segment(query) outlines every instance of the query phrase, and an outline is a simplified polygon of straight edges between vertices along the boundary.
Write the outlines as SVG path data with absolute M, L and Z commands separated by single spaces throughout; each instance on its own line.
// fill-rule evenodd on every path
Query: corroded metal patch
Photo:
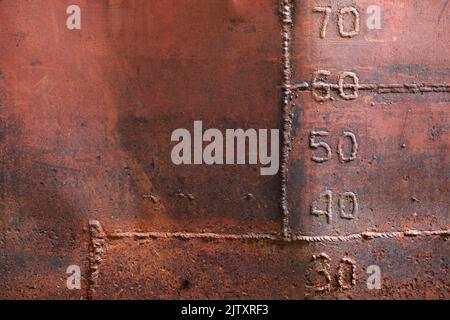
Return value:
M 80 1 L 82 25 L 66 28 L 69 3 L 0 1 L 0 146 L 1 150 L 0 173 L 0 298 L 131 299 L 191 298 L 292 299 L 352 298 L 363 299 L 433 298 L 448 299 L 449 173 L 449 22 L 447 0 L 428 3 L 414 1 L 280 0 L 248 0 Z M 203 166 L 175 166 L 171 161 L 171 133 L 178 128 L 190 128 L 197 119 L 210 128 L 280 128 L 280 173 L 275 176 L 260 176 L 258 165 Z M 68 290 L 66 269 L 71 265 L 82 266 L 82 290 Z M 379 270 L 381 283 L 370 280 Z

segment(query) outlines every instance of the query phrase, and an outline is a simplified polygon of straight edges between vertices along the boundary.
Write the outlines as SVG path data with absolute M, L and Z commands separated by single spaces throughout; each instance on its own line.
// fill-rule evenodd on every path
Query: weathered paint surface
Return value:
M 296 41 L 292 44 L 293 83 L 304 81 L 312 82 L 313 74 L 319 70 L 331 72 L 325 82 L 337 85 L 341 72 L 352 72 L 358 77 L 360 85 L 370 85 L 378 88 L 358 90 L 356 99 L 347 100 L 340 95 L 338 89 L 332 89 L 331 100 L 318 101 L 311 91 L 302 91 L 294 101 L 292 136 L 294 140 L 289 166 L 289 198 L 291 202 L 292 229 L 301 233 L 322 234 L 356 233 L 367 230 L 386 231 L 408 229 L 445 229 L 450 223 L 449 208 L 449 88 L 434 93 L 391 93 L 413 84 L 434 87 L 447 83 L 449 79 L 450 53 L 448 29 L 450 21 L 439 17 L 445 1 L 424 2 L 404 1 L 356 1 L 332 1 L 330 17 L 325 38 L 319 38 L 319 31 L 323 25 L 323 14 L 313 12 L 313 8 L 327 5 L 327 1 L 296 1 L 294 36 Z M 360 33 L 351 38 L 344 38 L 339 33 L 337 12 L 346 7 L 356 8 L 360 16 Z M 358 209 L 353 220 L 341 219 L 338 201 L 344 192 L 351 192 L 357 197 Z M 371 30 L 366 27 L 367 14 L 365 9 L 376 4 L 381 10 L 381 30 Z M 314 142 L 325 142 L 331 149 L 330 160 L 319 163 L 311 157 L 326 158 L 326 151 L 323 147 L 311 148 L 309 140 L 313 132 L 328 132 L 327 136 L 315 135 Z M 311 206 L 324 211 L 328 204 L 327 195 L 319 196 L 326 191 L 332 192 L 332 220 L 328 223 L 325 216 L 318 217 L 311 214 Z M 345 202 L 347 217 L 352 209 L 348 198 Z M 353 29 L 351 14 L 347 14 L 348 29 Z M 342 161 L 351 157 L 353 151 L 357 152 L 353 161 Z M 355 142 L 348 136 L 344 137 L 345 132 L 355 135 Z M 342 141 L 342 154 L 339 155 L 338 143 Z M 351 77 L 346 77 L 345 83 L 354 83 Z M 345 94 L 353 95 L 353 89 L 347 89 Z M 317 96 L 326 96 L 319 89 Z
M 218 240 L 205 242 L 201 240 L 184 241 L 175 239 L 155 240 L 135 240 L 126 239 L 110 242 L 107 252 L 107 257 L 102 265 L 93 298 L 98 299 L 140 299 L 147 298 L 170 299 L 296 299 L 347 298 L 360 299 L 369 298 L 380 299 L 435 298 L 448 299 L 448 244 L 440 239 L 427 240 L 411 239 L 398 241 L 389 239 L 379 239 L 369 242 L 362 241 L 350 243 L 305 245 L 299 243 L 293 244 Z M 367 275 L 366 267 L 374 264 L 379 265 L 384 274 L 382 290 L 368 291 L 366 283 Z M 323 253 L 329 256 L 331 260 L 329 268 L 330 281 L 322 274 L 318 273 L 319 267 L 311 260 L 312 254 Z M 353 275 L 350 264 L 342 263 L 342 259 L 348 257 L 354 262 L 356 271 Z M 327 291 L 321 292 L 316 291 L 321 286 L 328 287 Z M 342 282 L 338 281 L 339 269 L 342 273 Z
M 66 29 L 67 8 L 73 1 L 23 1 L 0 1 L 0 298 L 126 299 L 179 298 L 305 299 L 340 298 L 396 299 L 401 298 L 450 299 L 448 268 L 450 141 L 450 86 L 449 9 L 446 1 L 244 0 L 78 1 L 82 19 L 81 31 Z M 260 176 L 257 165 L 202 166 L 175 166 L 170 159 L 172 130 L 192 127 L 194 120 L 200 120 L 209 128 L 282 128 L 281 169 L 277 176 Z M 67 266 L 82 266 L 82 290 L 66 289 Z M 367 290 L 368 266 L 377 264 L 382 271 L 382 290 Z M 367 7 L 375 5 L 381 9 L 381 29 L 369 29 Z M 338 88 L 341 72 L 352 72 L 360 80 L 355 98 L 355 86 Z M 349 38 L 354 11 L 344 13 L 339 26 L 339 12 L 348 6 L 359 12 L 359 32 Z M 326 147 L 311 147 L 312 132 L 315 142 L 326 142 L 332 151 L 329 160 Z M 330 76 L 313 79 L 315 71 L 330 71 Z M 329 10 L 326 33 L 322 34 L 325 13 Z M 353 83 L 348 73 L 342 86 Z M 329 100 L 324 84 L 331 84 Z

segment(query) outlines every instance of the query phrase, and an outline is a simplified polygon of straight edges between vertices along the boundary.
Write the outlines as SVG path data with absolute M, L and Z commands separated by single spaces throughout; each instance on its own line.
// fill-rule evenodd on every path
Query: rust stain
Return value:
M 448 2 L 333 0 L 323 6 L 312 0 L 283 0 L 273 1 L 173 0 L 155 1 L 127 0 L 100 2 L 78 0 L 82 13 L 82 30 L 66 29 L 66 4 L 47 1 L 35 3 L 0 0 L 1 32 L 0 59 L 0 298 L 25 299 L 134 299 L 352 299 L 448 299 L 449 177 L 450 92 L 448 35 L 449 20 L 444 18 Z M 170 135 L 176 128 L 189 128 L 196 119 L 217 129 L 276 128 L 281 129 L 280 170 L 277 176 L 259 176 L 257 166 L 175 166 L 170 159 Z M 68 290 L 65 285 L 67 266 L 82 266 L 82 290 Z M 366 269 L 372 265 L 380 266 L 383 277 L 380 290 L 368 290 Z M 373 30 L 366 25 L 369 5 L 380 7 L 382 24 Z

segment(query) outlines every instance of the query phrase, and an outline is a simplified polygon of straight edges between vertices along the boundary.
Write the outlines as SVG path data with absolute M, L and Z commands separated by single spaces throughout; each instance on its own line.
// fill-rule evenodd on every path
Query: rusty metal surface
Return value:
M 392 89 L 411 84 L 434 86 L 445 84 L 449 74 L 450 51 L 448 31 L 450 23 L 447 19 L 437 20 L 445 2 L 439 1 L 414 3 L 407 1 L 358 1 L 356 6 L 350 1 L 336 1 L 331 7 L 334 13 L 345 7 L 357 8 L 361 16 L 361 22 L 365 20 L 365 8 L 375 4 L 383 9 L 383 18 L 387 25 L 382 30 L 367 30 L 367 26 L 361 25 L 361 33 L 353 38 L 344 38 L 339 35 L 336 18 L 331 13 L 327 36 L 322 39 L 317 37 L 321 26 L 321 16 L 310 9 L 327 3 L 314 1 L 301 1 L 296 6 L 295 42 L 292 46 L 292 58 L 295 64 L 292 77 L 293 81 L 303 80 L 312 81 L 312 74 L 319 70 L 330 71 L 327 82 L 337 84 L 339 75 L 343 72 L 353 72 L 358 78 L 361 86 L 370 85 L 377 88 L 366 90 L 360 88 L 357 98 L 348 100 L 342 97 L 337 89 L 332 90 L 331 100 L 318 102 L 314 95 L 323 96 L 321 92 L 302 91 L 294 102 L 302 107 L 293 109 L 294 115 L 293 133 L 294 141 L 289 165 L 290 171 L 289 187 L 292 204 L 292 224 L 294 231 L 323 234 L 336 233 L 354 233 L 368 230 L 379 231 L 390 231 L 406 229 L 445 229 L 449 223 L 448 201 L 449 183 L 449 109 L 448 92 L 436 92 L 425 94 L 418 92 L 392 93 Z M 340 195 L 345 192 L 352 192 L 356 197 L 359 209 L 353 220 L 340 218 L 338 202 Z M 310 214 L 300 215 L 308 212 L 315 201 L 318 208 L 323 210 L 328 201 L 321 194 L 328 190 L 333 194 L 332 209 L 335 213 L 333 219 L 328 223 L 325 217 L 318 218 Z M 326 157 L 323 147 L 309 148 L 311 133 L 320 131 L 329 132 L 328 136 L 315 136 L 313 140 L 326 142 L 332 149 L 331 160 L 320 163 L 313 161 L 312 157 Z M 349 137 L 343 138 L 345 131 L 354 134 L 357 153 L 353 161 L 343 161 L 342 156 L 351 157 L 352 147 Z M 338 143 L 342 140 L 342 155 L 338 154 Z M 351 83 L 352 79 L 347 77 L 346 82 Z M 346 94 L 354 94 L 350 88 Z
M 157 0 L 77 1 L 82 13 L 82 30 L 66 29 L 68 1 L 24 1 L 0 0 L 0 298 L 18 299 L 181 299 L 185 298 L 278 299 L 398 299 L 403 298 L 450 299 L 448 260 L 450 160 L 450 46 L 448 1 L 338 0 Z M 202 120 L 205 128 L 281 128 L 280 172 L 273 176 L 260 176 L 259 165 L 178 166 L 171 163 L 171 133 L 178 128 L 191 129 L 195 120 Z M 66 267 L 78 264 L 82 269 L 82 290 L 69 290 L 66 286 Z M 368 266 L 379 265 L 383 274 L 382 290 L 367 290 Z M 368 28 L 368 7 L 375 5 L 382 9 L 382 29 Z M 359 31 L 353 35 L 352 14 L 359 14 Z
M 289 245 L 278 243 L 236 241 L 184 241 L 175 239 L 155 240 L 135 240 L 126 239 L 118 241 L 113 240 L 108 244 L 107 257 L 102 265 L 95 290 L 91 297 L 95 299 L 138 299 L 147 298 L 170 299 L 322 299 L 412 299 L 448 299 L 448 245 L 441 239 L 413 239 L 406 241 L 392 241 L 392 239 L 378 239 L 368 243 L 364 241 L 338 244 L 320 243 L 306 246 L 301 244 Z M 368 293 L 366 283 L 363 279 L 367 278 L 366 270 L 359 266 L 378 264 L 385 274 L 383 289 Z M 331 261 L 327 270 L 330 280 L 318 272 L 322 267 L 311 260 L 312 254 L 326 252 Z M 356 269 L 354 273 L 350 264 L 342 262 L 342 258 L 351 255 Z M 324 291 L 316 292 L 317 287 L 324 287 Z M 339 272 L 343 273 L 339 279 Z

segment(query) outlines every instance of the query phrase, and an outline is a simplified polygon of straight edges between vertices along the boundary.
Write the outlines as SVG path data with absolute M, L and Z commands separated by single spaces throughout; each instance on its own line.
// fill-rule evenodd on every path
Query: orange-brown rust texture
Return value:
M 361 242 L 330 244 L 315 244 L 311 245 L 238 241 L 234 242 L 218 240 L 204 242 L 198 240 L 184 241 L 175 239 L 153 240 L 149 239 L 137 240 L 124 239 L 110 242 L 92 298 L 97 299 L 136 299 L 151 298 L 174 299 L 322 299 L 326 298 L 335 299 L 406 299 L 410 298 L 425 299 L 444 299 L 448 297 L 448 244 L 440 239 L 410 239 L 406 241 L 392 241 L 388 239 L 378 239 L 371 242 Z M 378 265 L 383 272 L 383 285 L 381 290 L 368 291 L 366 283 L 367 275 L 367 267 L 374 264 Z M 331 264 L 325 269 L 329 276 L 329 282 L 323 273 L 317 272 L 325 266 L 312 261 L 312 254 L 326 252 Z M 352 263 L 356 267 L 353 274 Z
M 296 40 L 292 48 L 295 67 L 293 78 L 297 81 L 313 81 L 314 73 L 321 70 L 330 74 L 318 77 L 319 81 L 335 85 L 330 94 L 330 98 L 320 102 L 315 98 L 327 96 L 326 90 L 302 91 L 294 102 L 299 106 L 294 107 L 293 151 L 290 156 L 289 196 L 291 207 L 292 230 L 303 233 L 320 234 L 354 233 L 367 230 L 380 231 L 392 231 L 406 228 L 431 229 L 447 228 L 450 222 L 449 208 L 449 127 L 449 90 L 431 93 L 383 93 L 371 88 L 370 84 L 383 87 L 398 88 L 405 84 L 428 85 L 449 84 L 450 51 L 448 31 L 450 24 L 444 1 L 425 2 L 380 0 L 372 1 L 300 1 L 296 2 Z M 339 12 L 345 8 L 353 8 L 359 12 L 360 32 L 351 38 L 342 37 L 339 28 L 339 20 L 345 21 L 345 31 L 354 30 L 354 17 L 350 14 L 344 15 L 344 19 L 339 19 Z M 357 76 L 360 86 L 368 86 L 359 90 L 356 98 L 352 98 L 354 91 L 349 87 L 342 96 L 339 90 L 339 75 L 350 72 Z M 381 29 L 369 29 L 366 22 L 371 16 L 371 6 L 378 6 L 381 11 Z M 328 223 L 326 217 L 311 214 L 312 207 L 324 211 L 329 203 L 325 191 L 332 193 L 331 208 L 333 219 Z M 325 38 L 320 38 L 320 31 L 323 26 L 324 14 L 314 12 L 313 7 L 330 7 L 330 14 Z M 324 147 L 310 147 L 311 134 L 315 142 L 325 142 L 331 149 L 330 159 L 319 163 L 313 157 L 328 158 Z M 353 206 L 348 192 L 356 197 L 358 212 L 349 219 Z M 349 75 L 344 81 L 351 84 L 356 81 Z M 354 134 L 354 144 L 345 133 Z M 357 155 L 351 161 L 352 151 L 357 151 Z M 340 207 L 344 207 L 345 214 L 341 213 Z
M 156 0 L 75 1 L 81 8 L 81 31 L 66 28 L 67 9 L 74 1 L 2 1 L 0 7 L 0 299 L 155 299 L 170 298 L 293 299 L 354 298 L 358 299 L 449 298 L 448 266 L 449 132 L 449 11 L 444 0 L 425 3 L 416 1 L 276 0 Z M 176 166 L 171 162 L 171 133 L 178 128 L 191 129 L 195 120 L 202 120 L 205 128 L 230 129 L 282 129 L 283 171 L 274 176 L 260 176 L 258 165 Z M 68 290 L 66 283 L 68 265 L 80 265 L 82 272 L 81 290 Z M 366 26 L 368 5 L 378 5 L 382 11 L 382 29 L 369 30 Z M 367 289 L 368 266 L 377 264 L 383 273 L 381 290 Z M 359 11 L 360 32 L 350 37 L 352 10 L 343 17 L 339 34 L 339 11 L 350 5 Z M 324 141 L 331 147 L 331 159 L 320 163 L 310 159 L 327 156 L 326 148 L 310 147 L 312 132 L 328 132 L 325 136 L 315 135 L 313 141 Z M 339 85 L 339 75 L 348 71 L 358 77 L 357 95 L 349 72 Z M 330 12 L 326 34 L 322 33 L 323 12 Z M 322 83 L 330 83 L 330 99 L 319 101 L 325 94 Z M 313 79 L 317 70 L 330 71 L 330 76 Z M 330 6 L 330 10 L 313 10 Z M 326 214 L 332 212 L 329 224 Z
M 194 232 L 279 232 L 278 176 L 261 177 L 255 166 L 177 166 L 171 163 L 171 133 L 178 128 L 192 129 L 194 120 L 202 120 L 205 128 L 278 128 L 280 120 L 279 106 L 281 77 L 279 57 L 281 49 L 278 4 L 274 1 L 175 0 L 171 1 L 83 1 L 76 2 L 81 8 L 82 30 L 68 30 L 66 9 L 74 1 L 0 1 L 1 36 L 0 41 L 2 104 L 1 220 L 2 234 L 0 296 L 16 298 L 79 298 L 84 292 L 67 290 L 65 286 L 66 268 L 72 264 L 84 266 L 88 255 L 88 220 L 96 219 L 106 226 L 128 230 L 187 231 Z M 180 193 L 193 195 L 181 198 Z

